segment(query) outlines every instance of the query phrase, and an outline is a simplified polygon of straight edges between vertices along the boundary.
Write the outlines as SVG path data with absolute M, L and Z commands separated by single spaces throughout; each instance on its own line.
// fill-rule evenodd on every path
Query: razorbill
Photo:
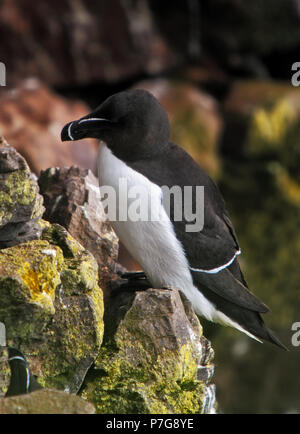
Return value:
M 250 292 L 239 266 L 238 257 L 241 253 L 237 238 L 220 192 L 212 180 L 182 148 L 169 141 L 170 128 L 167 114 L 155 97 L 147 91 L 134 89 L 114 94 L 88 115 L 65 125 L 61 134 L 62 141 L 89 138 L 99 138 L 98 169 L 100 189 L 112 188 L 116 195 L 116 217 L 111 223 L 117 235 L 136 261 L 140 264 L 151 284 L 158 288 L 169 286 L 179 288 L 191 302 L 196 313 L 211 321 L 230 325 L 259 341 L 266 340 L 285 348 L 264 323 L 261 314 L 268 312 L 269 308 Z M 203 227 L 197 231 L 186 230 L 190 221 L 183 212 L 182 219 L 175 219 L 176 202 L 170 203 L 170 209 L 166 211 L 164 197 L 164 187 L 171 189 L 175 186 L 184 191 L 185 186 L 192 188 L 192 208 L 196 209 L 197 187 L 202 187 L 204 191 L 203 204 Z M 123 198 L 124 180 L 128 191 L 143 191 L 148 203 L 148 211 L 157 217 L 138 221 L 124 217 L 124 205 L 125 213 L 134 205 L 134 194 L 129 198 Z
M 29 365 L 25 357 L 22 352 L 15 348 L 9 347 L 8 350 L 8 360 L 10 367 L 11 373 L 11 377 L 9 386 L 5 396 L 7 397 L 12 396 L 24 394 L 32 392 L 36 390 L 42 389 L 42 387 L 37 381 L 33 375 L 30 371 Z

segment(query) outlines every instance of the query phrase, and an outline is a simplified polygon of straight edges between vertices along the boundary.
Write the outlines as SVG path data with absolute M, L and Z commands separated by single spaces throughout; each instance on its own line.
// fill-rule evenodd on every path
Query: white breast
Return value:
M 133 257 L 141 266 L 153 285 L 158 288 L 165 286 L 171 286 L 182 290 L 194 306 L 197 313 L 213 321 L 216 311 L 213 305 L 194 287 L 191 274 L 189 269 L 189 265 L 180 242 L 176 237 L 172 224 L 162 205 L 162 191 L 158 186 L 150 182 L 146 177 L 132 169 L 113 155 L 106 145 L 100 143 L 98 157 L 98 171 L 100 188 L 107 185 L 113 187 L 116 192 L 118 204 L 119 194 L 119 181 L 121 177 L 127 179 L 128 191 L 132 186 L 142 185 L 149 196 L 149 207 L 153 206 L 152 213 L 159 216 L 158 221 L 112 221 L 111 223 L 118 237 Z M 130 198 L 127 205 L 131 203 Z
M 100 190 L 102 186 L 111 186 L 116 193 L 117 205 L 119 201 L 119 179 L 126 179 L 129 192 L 131 187 L 142 186 L 149 200 L 149 215 L 159 216 L 157 221 L 116 221 L 111 221 L 112 226 L 121 241 L 133 257 L 141 266 L 154 287 L 159 288 L 170 286 L 180 289 L 192 303 L 196 313 L 203 316 L 209 320 L 232 326 L 245 333 L 254 339 L 259 340 L 244 329 L 237 323 L 215 308 L 194 285 L 187 260 L 181 243 L 176 237 L 172 224 L 162 204 L 162 191 L 160 187 L 149 181 L 146 177 L 132 169 L 119 159 L 113 155 L 104 143 L 100 142 L 98 156 L 98 171 Z M 128 206 L 132 203 L 133 199 L 128 199 Z

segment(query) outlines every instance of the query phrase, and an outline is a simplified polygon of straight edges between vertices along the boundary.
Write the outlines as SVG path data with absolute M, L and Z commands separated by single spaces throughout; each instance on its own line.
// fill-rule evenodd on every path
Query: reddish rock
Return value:
M 51 168 L 42 172 L 39 179 L 40 191 L 44 198 L 44 202 L 46 210 L 44 216 L 46 220 L 52 223 L 57 223 L 66 228 L 71 235 L 83 245 L 86 249 L 92 253 L 98 263 L 99 271 L 99 282 L 104 291 L 107 286 L 107 282 L 111 280 L 111 276 L 116 272 L 116 264 L 118 253 L 118 239 L 106 218 L 100 199 L 100 192 L 97 178 L 89 170 L 76 167 L 69 168 Z
M 124 267 L 128 270 L 133 271 L 137 271 L 142 270 L 141 266 L 134 259 L 127 250 L 124 245 L 120 242 L 119 243 L 119 249 L 118 262 Z
M 62 127 L 68 122 L 86 115 L 90 110 L 84 103 L 77 101 L 68 101 L 50 91 L 47 87 L 35 80 L 27 80 L 19 87 L 12 91 L 3 91 L 0 95 L 0 132 L 7 140 L 13 146 L 25 157 L 32 171 L 38 174 L 42 170 L 49 167 L 79 165 L 95 171 L 97 147 L 96 141 L 89 139 L 78 142 L 61 142 L 60 135 Z

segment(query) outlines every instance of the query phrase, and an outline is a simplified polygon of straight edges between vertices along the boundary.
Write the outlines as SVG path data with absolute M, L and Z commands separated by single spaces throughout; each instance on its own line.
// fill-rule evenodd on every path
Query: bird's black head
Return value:
M 138 89 L 121 92 L 113 95 L 106 100 L 90 114 L 78 120 L 71 122 L 64 126 L 61 135 L 62 141 L 71 140 L 79 140 L 85 138 L 97 138 L 105 142 L 107 145 L 116 156 L 124 160 L 133 160 L 141 158 L 146 158 L 162 151 L 164 146 L 169 141 L 169 122 L 166 112 L 154 96 L 147 91 Z

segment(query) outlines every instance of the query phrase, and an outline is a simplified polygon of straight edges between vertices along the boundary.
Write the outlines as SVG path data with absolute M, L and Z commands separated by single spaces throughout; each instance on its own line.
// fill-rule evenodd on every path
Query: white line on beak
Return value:
M 90 118 L 86 119 L 83 119 L 77 123 L 80 123 L 78 124 L 91 121 L 107 121 L 107 119 L 101 118 Z
M 73 123 L 72 121 L 68 128 L 68 133 L 69 137 L 73 142 L 74 140 L 74 139 L 72 135 L 71 134 L 71 128 L 73 124 Z

